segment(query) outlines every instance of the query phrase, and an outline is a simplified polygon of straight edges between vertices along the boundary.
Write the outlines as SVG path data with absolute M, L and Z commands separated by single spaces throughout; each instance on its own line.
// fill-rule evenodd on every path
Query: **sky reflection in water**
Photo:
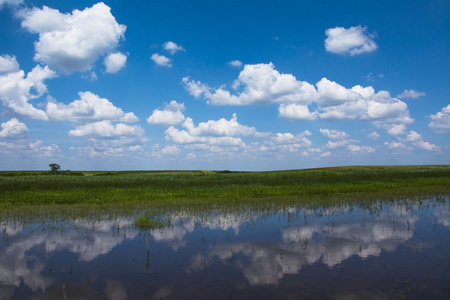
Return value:
M 422 205 L 385 207 L 370 211 L 346 207 L 324 210 L 292 210 L 263 216 L 213 213 L 196 218 L 180 213 L 170 216 L 172 225 L 168 228 L 149 231 L 138 231 L 133 228 L 131 218 L 100 221 L 75 220 L 70 231 L 57 226 L 44 228 L 2 221 L 2 239 L 0 243 L 0 299 L 63 299 L 63 285 L 69 299 L 230 299 L 271 299 L 275 298 L 315 299 L 443 299 L 449 296 L 448 278 L 450 267 L 450 212 L 448 203 L 430 201 Z

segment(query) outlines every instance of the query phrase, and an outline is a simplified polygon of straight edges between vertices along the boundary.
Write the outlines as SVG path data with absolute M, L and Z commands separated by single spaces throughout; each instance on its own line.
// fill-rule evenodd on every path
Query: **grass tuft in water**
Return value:
M 137 217 L 136 216 L 133 223 L 136 229 L 143 230 L 149 230 L 158 229 L 166 227 L 170 225 L 170 220 L 161 218 L 153 217 L 148 216 L 150 215 L 141 215 Z

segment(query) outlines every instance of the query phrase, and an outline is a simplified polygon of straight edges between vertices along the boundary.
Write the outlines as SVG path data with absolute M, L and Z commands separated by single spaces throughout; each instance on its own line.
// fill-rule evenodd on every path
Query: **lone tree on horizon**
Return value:
M 61 169 L 60 165 L 55 163 L 50 163 L 52 164 L 49 164 L 50 169 L 52 169 L 49 171 L 53 172 L 56 172 L 61 170 Z

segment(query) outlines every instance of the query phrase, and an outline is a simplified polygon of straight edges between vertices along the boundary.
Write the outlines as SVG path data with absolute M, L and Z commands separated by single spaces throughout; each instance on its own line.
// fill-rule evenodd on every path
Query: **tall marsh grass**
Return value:
M 374 167 L 348 167 L 268 172 L 166 171 L 78 172 L 71 174 L 46 176 L 46 172 L 0 172 L 0 210 L 21 209 L 25 207 L 52 206 L 70 210 L 76 207 L 91 207 L 112 206 L 125 208 L 137 204 L 154 207 L 166 208 L 171 206 L 180 207 L 214 207 L 224 205 L 232 206 L 259 205 L 279 205 L 285 203 L 329 202 L 354 200 L 358 201 L 385 198 L 405 198 L 423 195 L 438 196 L 450 196 L 450 166 L 378 166 Z

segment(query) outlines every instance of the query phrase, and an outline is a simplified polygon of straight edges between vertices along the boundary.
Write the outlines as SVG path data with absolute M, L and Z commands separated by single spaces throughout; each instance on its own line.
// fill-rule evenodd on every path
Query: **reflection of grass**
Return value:
M 153 217 L 151 217 L 147 215 L 141 215 L 135 218 L 133 223 L 135 227 L 136 228 L 142 230 L 149 230 L 162 228 L 166 226 L 170 223 L 169 221 L 164 219 Z
M 50 207 L 69 210 L 81 207 L 87 211 L 93 208 L 110 207 L 125 209 L 141 205 L 163 210 L 169 207 L 204 209 L 220 207 L 253 206 L 267 207 L 283 205 L 300 204 L 320 205 L 342 201 L 359 202 L 390 198 L 411 198 L 423 196 L 450 196 L 450 166 L 372 166 L 370 167 L 347 167 L 267 172 L 195 171 L 134 171 L 112 172 L 76 172 L 76 175 L 61 175 L 43 176 L 49 172 L 0 172 L 0 210 L 21 210 L 25 208 Z

